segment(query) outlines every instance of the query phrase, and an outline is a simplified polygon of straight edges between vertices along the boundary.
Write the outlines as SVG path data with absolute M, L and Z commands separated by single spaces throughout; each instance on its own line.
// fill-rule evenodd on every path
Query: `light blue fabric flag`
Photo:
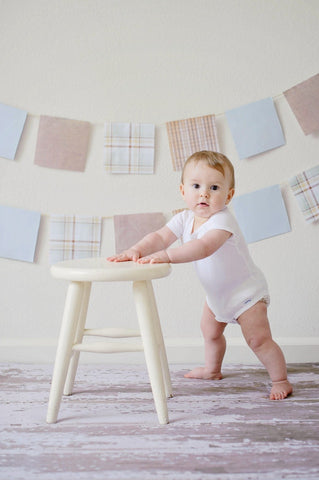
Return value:
M 291 231 L 289 220 L 279 185 L 274 185 L 263 189 L 236 197 L 232 201 L 232 203 L 237 220 L 247 242 L 249 243 L 254 242 L 277 235 L 286 233 Z
M 0 157 L 2 157 L 13 160 L 15 157 L 16 152 L 24 126 L 27 115 L 27 112 L 4 104 L 0 104 Z
M 247 158 L 274 148 L 284 145 L 285 141 L 281 126 L 274 104 L 272 97 L 255 102 L 227 111 L 226 116 L 231 132 L 233 136 L 236 148 L 240 159 Z
M 41 215 L 40 213 L 6 206 L 0 206 L 0 257 L 17 260 L 32 262 L 34 261 L 35 250 L 36 246 Z

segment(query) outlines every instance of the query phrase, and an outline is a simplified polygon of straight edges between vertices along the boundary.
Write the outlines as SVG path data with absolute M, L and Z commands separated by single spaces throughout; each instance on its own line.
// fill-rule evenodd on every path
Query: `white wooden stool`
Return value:
M 56 278 L 70 281 L 67 293 L 52 379 L 47 416 L 47 423 L 56 423 L 62 395 L 71 395 L 79 359 L 80 351 L 86 351 L 100 353 L 106 353 L 144 351 L 145 358 L 158 418 L 160 424 L 168 424 L 168 415 L 166 397 L 172 396 L 172 389 L 165 348 L 151 280 L 167 276 L 171 272 L 170 264 L 137 264 L 133 262 L 112 263 L 103 258 L 90 258 L 78 260 L 64 261 L 51 266 L 51 274 Z M 133 281 L 133 291 L 139 326 L 139 331 L 114 328 L 92 329 L 85 329 L 85 325 L 92 282 L 117 282 L 120 281 Z M 143 341 L 138 344 L 115 342 L 82 343 L 84 335 L 99 336 L 117 338 L 141 337 Z

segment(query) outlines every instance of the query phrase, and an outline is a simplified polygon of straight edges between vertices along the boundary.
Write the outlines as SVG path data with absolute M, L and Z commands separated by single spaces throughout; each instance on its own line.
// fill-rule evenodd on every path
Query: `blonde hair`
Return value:
M 181 179 L 182 184 L 184 180 L 184 173 L 187 165 L 192 162 L 197 163 L 203 161 L 210 167 L 215 169 L 221 172 L 225 177 L 225 171 L 227 168 L 230 174 L 231 183 L 230 188 L 235 188 L 235 183 L 234 168 L 232 164 L 228 158 L 224 155 L 220 153 L 216 152 L 203 150 L 195 153 L 190 156 L 186 161 L 183 167 Z

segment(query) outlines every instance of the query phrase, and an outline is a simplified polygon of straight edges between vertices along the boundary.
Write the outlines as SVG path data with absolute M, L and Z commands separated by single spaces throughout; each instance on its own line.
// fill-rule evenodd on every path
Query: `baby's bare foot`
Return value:
M 204 367 L 198 367 L 185 374 L 184 377 L 188 378 L 192 378 L 208 380 L 220 380 L 223 378 L 221 372 L 213 372 L 210 370 Z
M 284 399 L 290 395 L 291 395 L 293 391 L 293 387 L 292 386 L 288 380 L 284 380 L 277 382 L 273 382 L 271 392 L 269 398 L 272 400 L 280 400 Z

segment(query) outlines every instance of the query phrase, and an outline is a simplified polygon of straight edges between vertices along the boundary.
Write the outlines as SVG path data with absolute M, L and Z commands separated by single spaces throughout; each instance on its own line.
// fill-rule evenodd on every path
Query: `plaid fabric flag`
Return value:
M 99 256 L 100 252 L 101 238 L 101 217 L 87 216 L 52 215 L 50 221 L 50 263 L 52 264 L 59 261 Z
M 319 165 L 308 170 L 304 171 L 291 179 L 289 182 L 292 191 L 296 198 L 300 208 L 304 216 L 306 221 L 310 223 L 319 220 Z
M 283 92 L 289 105 L 301 127 L 305 135 L 313 133 L 319 130 L 319 74 L 316 75 L 298 84 L 284 92 Z
M 105 123 L 105 141 L 104 145 L 105 157 L 105 167 L 114 174 L 154 174 L 155 135 L 155 127 L 153 124 L 131 123 L 113 123 Z
M 197 117 L 178 121 L 174 121 L 166 123 L 169 144 L 173 165 L 173 169 L 176 171 L 182 169 L 185 162 L 189 156 L 198 151 L 204 150 L 215 151 L 219 152 L 219 147 L 215 123 L 215 115 L 209 115 L 207 116 Z

